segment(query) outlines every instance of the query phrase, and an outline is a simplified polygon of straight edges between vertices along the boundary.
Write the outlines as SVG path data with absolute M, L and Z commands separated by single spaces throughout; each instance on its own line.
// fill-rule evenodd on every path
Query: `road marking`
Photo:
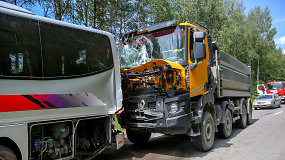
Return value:
M 280 111 L 276 113 L 273 115 L 277 115 L 283 112 L 284 111 Z

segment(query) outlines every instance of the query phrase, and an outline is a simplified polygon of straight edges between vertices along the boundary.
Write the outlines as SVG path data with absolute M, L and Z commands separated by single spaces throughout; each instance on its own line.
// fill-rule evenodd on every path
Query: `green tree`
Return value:
M 254 8 L 256 9 L 251 10 L 248 16 L 247 22 L 249 26 L 248 27 L 251 32 L 251 34 L 249 38 L 250 39 L 249 43 L 251 43 L 253 54 L 255 55 L 252 60 L 253 68 L 255 72 L 257 84 L 259 84 L 260 76 L 262 74 L 266 75 L 265 71 L 267 66 L 268 66 L 267 62 L 271 60 L 271 56 L 267 56 L 273 53 L 271 49 L 275 50 L 275 44 L 273 38 L 276 33 L 276 29 L 275 28 L 271 28 L 272 24 L 272 20 L 270 15 L 270 11 L 267 7 L 263 10 L 259 7 Z

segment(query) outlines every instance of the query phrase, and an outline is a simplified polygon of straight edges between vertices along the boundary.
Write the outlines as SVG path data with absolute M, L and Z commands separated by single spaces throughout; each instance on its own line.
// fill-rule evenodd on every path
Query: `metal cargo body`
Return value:
M 251 74 L 251 69 L 243 63 L 238 60 L 230 55 L 220 50 L 214 42 L 214 46 L 216 46 L 215 53 L 215 66 L 212 68 L 213 74 L 217 83 L 217 94 L 216 94 L 218 98 L 229 97 L 250 97 L 252 93 Z

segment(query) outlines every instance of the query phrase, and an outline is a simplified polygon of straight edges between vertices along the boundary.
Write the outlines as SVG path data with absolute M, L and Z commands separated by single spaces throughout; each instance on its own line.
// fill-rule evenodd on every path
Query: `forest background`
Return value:
M 243 1 L 239 0 L 2 0 L 19 6 L 29 10 L 33 7 L 40 7 L 43 12 L 42 16 L 53 18 L 59 20 L 107 31 L 115 35 L 117 42 L 121 34 L 145 27 L 154 24 L 175 19 L 181 22 L 196 22 L 207 27 L 213 40 L 218 42 L 222 50 L 230 54 L 251 67 L 254 86 L 271 81 L 285 80 L 285 59 L 282 53 L 282 49 L 277 47 L 275 43 L 274 38 L 277 32 L 272 26 L 272 19 L 269 8 L 262 8 L 258 6 L 246 13 Z

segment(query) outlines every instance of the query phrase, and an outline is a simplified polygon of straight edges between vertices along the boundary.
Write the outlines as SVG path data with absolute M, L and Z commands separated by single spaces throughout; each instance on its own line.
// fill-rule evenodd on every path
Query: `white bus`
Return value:
M 112 115 L 121 108 L 122 95 L 121 91 L 118 58 L 114 38 L 110 33 L 85 27 L 38 16 L 24 9 L 4 2 L 0 2 L 0 159 L 10 160 L 19 159 L 83 159 L 93 157 L 98 154 L 111 143 L 112 121 Z M 122 136 L 116 136 L 122 140 Z M 123 144 L 120 140 L 117 144 Z

